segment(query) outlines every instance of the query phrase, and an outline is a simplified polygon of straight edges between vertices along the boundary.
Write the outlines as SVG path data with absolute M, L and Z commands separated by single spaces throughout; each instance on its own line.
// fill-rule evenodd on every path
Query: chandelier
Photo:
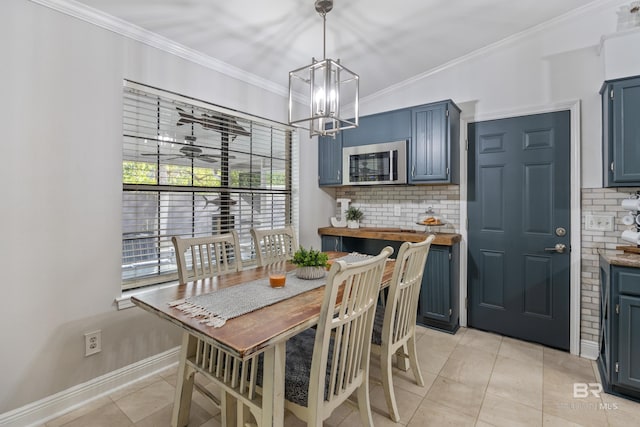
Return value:
M 326 59 L 326 14 L 333 9 L 333 0 L 315 0 L 315 9 L 323 19 L 323 60 L 312 59 L 312 64 L 289 72 L 289 125 L 309 130 L 311 138 L 316 135 L 325 136 L 335 136 L 339 131 L 357 127 L 359 106 L 358 100 L 359 88 L 359 76 L 342 65 L 339 60 Z M 294 102 L 294 96 L 303 98 L 301 103 Z

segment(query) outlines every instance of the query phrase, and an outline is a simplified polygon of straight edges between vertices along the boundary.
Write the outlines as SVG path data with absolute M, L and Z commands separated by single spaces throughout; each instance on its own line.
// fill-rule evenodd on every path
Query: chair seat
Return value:
M 374 320 L 372 338 L 372 344 L 380 346 L 382 345 L 382 336 L 383 324 L 385 312 L 385 307 L 377 306 Z
M 285 391 L 285 398 L 289 401 L 305 407 L 308 405 L 308 391 L 310 379 L 310 373 L 316 333 L 316 329 L 310 328 L 293 337 L 287 341 L 286 346 Z M 257 385 L 262 387 L 263 375 L 263 356 L 261 355 L 258 362 Z M 327 375 L 325 383 L 325 399 L 328 394 L 329 369 L 327 369 Z M 333 351 L 333 340 L 331 340 L 329 347 L 329 361 Z

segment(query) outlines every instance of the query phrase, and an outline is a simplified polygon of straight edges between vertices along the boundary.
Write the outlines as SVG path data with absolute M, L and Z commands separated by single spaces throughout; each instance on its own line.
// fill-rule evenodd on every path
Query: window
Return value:
M 123 150 L 122 179 L 122 276 L 123 290 L 177 279 L 177 270 L 171 236 L 193 237 L 222 233 L 234 229 L 239 235 L 243 262 L 255 258 L 250 232 L 251 227 L 276 228 L 292 223 L 292 203 L 291 164 L 292 132 L 288 126 L 220 107 L 190 98 L 127 81 L 124 86 Z

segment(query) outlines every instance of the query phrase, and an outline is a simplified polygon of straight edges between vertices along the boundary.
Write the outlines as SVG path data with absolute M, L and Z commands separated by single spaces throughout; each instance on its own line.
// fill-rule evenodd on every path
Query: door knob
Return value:
M 565 249 L 566 249 L 566 245 L 561 243 L 557 243 L 554 247 L 550 248 L 545 248 L 545 251 L 555 252 L 560 253 L 564 253 Z

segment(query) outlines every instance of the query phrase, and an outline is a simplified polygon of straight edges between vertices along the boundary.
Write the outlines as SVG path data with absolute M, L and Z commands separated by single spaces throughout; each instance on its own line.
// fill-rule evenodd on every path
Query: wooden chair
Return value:
M 180 402 L 173 407 L 184 409 L 180 414 L 174 409 L 173 425 L 187 425 L 189 412 L 190 392 L 194 386 L 221 410 L 223 425 L 234 424 L 236 417 L 236 407 L 234 395 L 228 391 L 238 387 L 235 381 L 231 381 L 230 369 L 238 369 L 244 365 L 244 370 L 251 365 L 252 360 L 243 364 L 221 349 L 189 334 L 184 331 L 177 385 L 180 389 L 175 399 Z M 230 233 L 192 238 L 171 237 L 175 250 L 180 284 L 191 281 L 209 278 L 228 272 L 242 270 L 242 265 L 238 235 L 234 230 Z M 206 376 L 221 388 L 221 399 L 219 399 L 208 390 L 195 382 L 195 373 L 211 371 L 211 375 Z
M 171 237 L 175 250 L 180 284 L 199 279 L 214 277 L 219 274 L 242 270 L 242 265 L 238 235 L 234 230 L 229 233 L 200 237 L 191 238 Z
M 264 266 L 291 259 L 298 248 L 297 242 L 294 230 L 292 226 L 288 226 L 280 229 L 258 229 L 252 228 L 251 232 L 254 242 L 259 266 Z
M 386 306 L 382 309 L 378 309 L 376 313 L 372 338 L 372 353 L 380 356 L 380 363 L 383 387 L 390 418 L 396 422 L 400 422 L 394 391 L 392 377 L 392 357 L 395 353 L 398 358 L 408 358 L 417 385 L 424 386 L 424 381 L 419 368 L 415 343 L 415 335 L 417 308 L 422 278 L 430 246 L 436 236 L 430 234 L 423 242 L 415 243 L 405 242 L 401 245 L 389 289 Z
M 369 386 L 368 379 L 371 339 L 376 304 L 386 260 L 393 251 L 392 247 L 385 247 L 379 255 L 366 260 L 348 264 L 343 261 L 334 262 L 329 273 L 317 329 L 311 328 L 291 338 L 286 345 L 285 393 L 285 407 L 310 426 L 321 426 L 334 410 L 356 391 L 362 423 L 366 426 L 373 426 L 369 397 Z M 336 311 L 336 301 L 341 301 Z

